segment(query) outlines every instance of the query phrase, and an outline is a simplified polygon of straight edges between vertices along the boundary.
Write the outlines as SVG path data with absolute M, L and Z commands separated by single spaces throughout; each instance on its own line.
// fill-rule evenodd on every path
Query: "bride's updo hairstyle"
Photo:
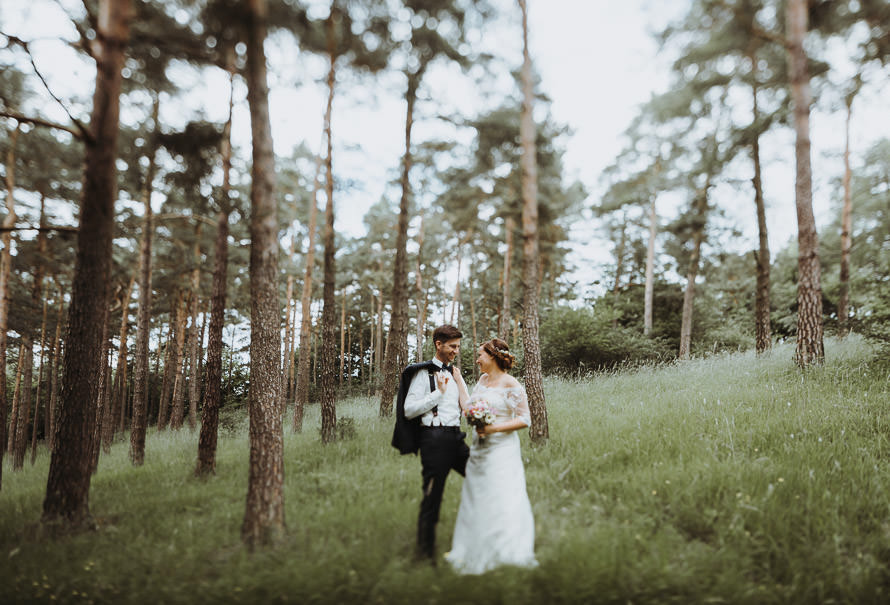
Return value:
M 515 362 L 515 356 L 509 352 L 509 347 L 506 342 L 498 338 L 495 338 L 482 344 L 481 347 L 493 359 L 500 369 L 506 372 L 510 370 Z

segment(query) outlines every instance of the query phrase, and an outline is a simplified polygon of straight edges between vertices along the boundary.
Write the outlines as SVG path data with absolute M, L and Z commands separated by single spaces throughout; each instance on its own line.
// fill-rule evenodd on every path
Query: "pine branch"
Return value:
M 78 232 L 80 228 L 69 226 L 45 226 L 41 227 L 27 226 L 14 226 L 10 227 L 0 227 L 0 233 L 4 232 L 23 231 L 52 232 L 52 231 L 73 232 Z
M 62 130 L 72 134 L 75 138 L 84 139 L 83 131 L 70 127 L 43 119 L 25 116 L 14 112 L 0 110 L 0 117 L 4 117 L 14 119 L 20 122 Z
M 10 45 L 13 44 L 20 46 L 28 56 L 34 72 L 40 80 L 48 93 L 62 108 L 80 133 L 78 137 L 89 143 L 93 143 L 93 137 L 84 125 L 72 115 L 61 99 L 54 94 L 45 78 L 37 66 L 33 55 L 30 50 L 28 42 L 17 37 L 6 34 L 1 34 L 6 37 Z
M 157 221 L 166 220 L 183 220 L 194 219 L 196 220 L 212 226 L 216 226 L 217 222 L 216 220 L 206 216 L 198 214 L 185 214 L 168 213 L 164 214 L 156 214 L 153 219 Z
M 78 21 L 69 15 L 69 19 L 80 37 L 80 48 L 95 60 L 87 33 L 82 27 Z M 55 0 L 56 3 L 63 12 L 67 14 L 65 7 L 61 4 L 61 0 Z M 85 8 L 87 12 L 88 18 L 92 21 L 89 9 L 85 3 Z

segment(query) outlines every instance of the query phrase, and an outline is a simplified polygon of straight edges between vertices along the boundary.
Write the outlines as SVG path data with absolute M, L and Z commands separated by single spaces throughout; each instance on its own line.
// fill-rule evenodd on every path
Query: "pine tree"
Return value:
M 101 334 L 108 302 L 107 286 L 110 268 L 116 192 L 115 167 L 122 69 L 131 13 L 131 0 L 100 0 L 96 35 L 91 51 L 97 62 L 97 75 L 89 135 L 86 147 L 78 245 L 67 331 L 62 388 L 43 513 L 44 523 L 60 522 L 72 528 L 92 524 L 89 507 L 91 433 L 96 419 L 97 373 L 101 365 Z

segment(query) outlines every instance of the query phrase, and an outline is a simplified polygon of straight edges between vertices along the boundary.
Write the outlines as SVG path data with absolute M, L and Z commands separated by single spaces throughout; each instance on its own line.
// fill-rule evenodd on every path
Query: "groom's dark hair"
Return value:
M 434 330 L 432 338 L 434 343 L 437 342 L 445 342 L 450 340 L 462 338 L 462 332 L 456 327 L 450 324 L 446 324 L 438 327 Z

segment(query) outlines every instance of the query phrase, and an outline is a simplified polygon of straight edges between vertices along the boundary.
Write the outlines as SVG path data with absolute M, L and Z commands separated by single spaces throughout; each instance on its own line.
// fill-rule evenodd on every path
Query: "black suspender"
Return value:
M 428 370 L 429 374 L 430 388 L 430 393 L 436 390 L 435 381 L 435 375 L 436 371 Z M 433 417 L 437 417 L 438 413 L 438 407 L 437 405 L 432 408 Z

